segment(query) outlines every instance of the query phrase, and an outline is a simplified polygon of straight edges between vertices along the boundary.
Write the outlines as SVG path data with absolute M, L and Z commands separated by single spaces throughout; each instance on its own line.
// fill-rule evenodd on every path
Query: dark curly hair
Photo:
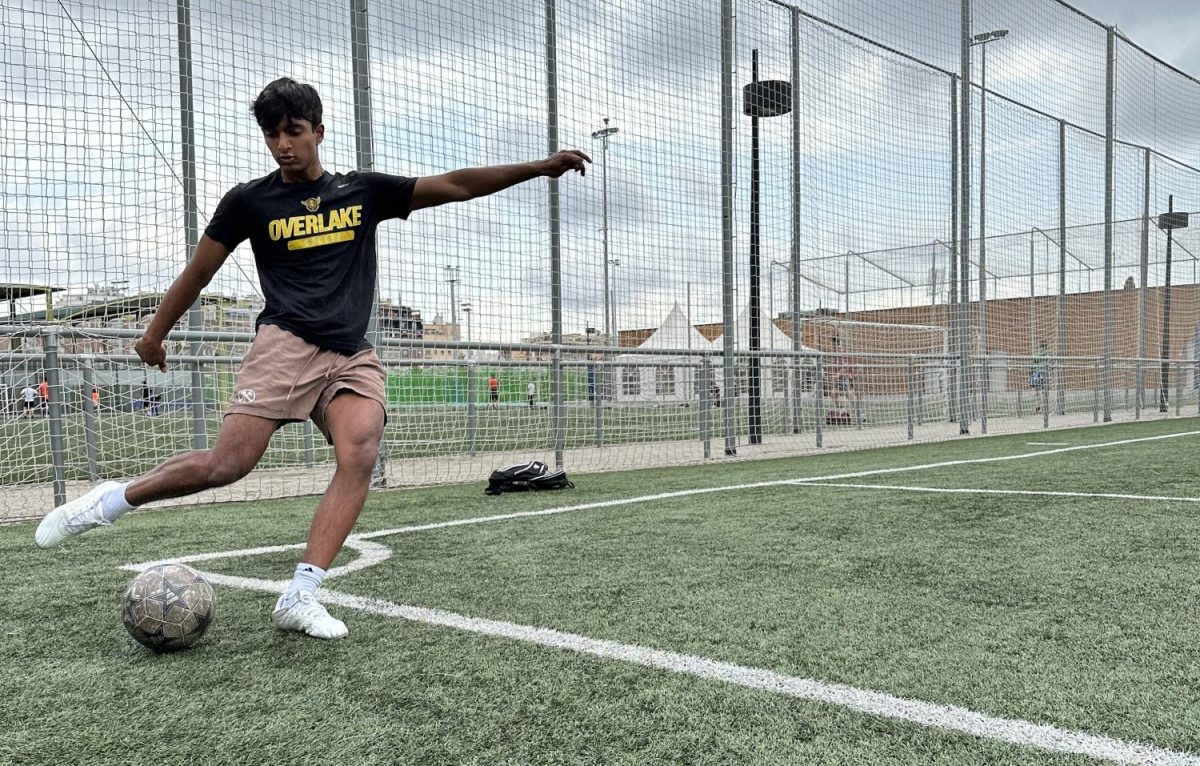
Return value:
M 321 124 L 323 111 L 320 97 L 314 87 L 285 77 L 269 83 L 262 91 L 252 105 L 252 112 L 258 124 L 264 131 L 274 129 L 284 118 L 308 120 L 314 128 Z

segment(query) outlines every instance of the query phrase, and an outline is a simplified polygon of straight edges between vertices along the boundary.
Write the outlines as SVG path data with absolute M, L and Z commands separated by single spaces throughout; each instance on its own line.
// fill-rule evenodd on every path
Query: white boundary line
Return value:
M 872 489 L 932 493 L 1012 495 L 1025 496 L 1042 496 L 1157 501 L 1200 502 L 1200 497 L 1161 496 L 1107 493 L 1089 493 L 1058 491 L 1010 490 L 996 489 L 915 487 L 916 486 L 812 482 L 805 485 L 861 489 Z
M 471 617 L 446 611 L 405 605 L 322 589 L 322 598 L 326 602 L 375 614 L 479 634 L 511 639 L 767 691 L 921 725 L 1055 753 L 1076 754 L 1130 766 L 1200 766 L 1200 756 L 1022 720 L 993 717 L 956 706 L 941 705 L 838 684 L 828 683 L 689 655 L 512 623 Z M 833 486 L 819 482 L 962 465 L 1022 459 L 1073 451 L 1198 435 L 1200 430 L 1064 448 L 1023 454 L 952 461 L 825 476 L 696 489 L 520 513 L 505 514 L 383 530 L 350 537 L 345 546 L 364 554 L 357 560 L 329 571 L 330 578 L 372 566 L 391 556 L 391 549 L 366 539 L 395 534 L 633 504 L 646 501 L 762 487 L 790 485 Z M 199 561 L 300 549 L 302 543 L 219 553 L 208 553 L 122 567 L 139 572 L 156 563 Z M 275 593 L 287 586 L 285 582 L 207 573 L 203 575 L 215 584 Z M 1037 493 L 1074 496 L 1097 496 L 1078 493 Z M 1197 501 L 1192 498 L 1154 498 L 1168 500 Z M 1004 494 L 1034 494 L 1015 491 L 993 491 Z M 979 490 L 935 490 L 951 492 L 975 492 Z M 881 485 L 848 485 L 877 488 Z M 904 488 L 923 492 L 926 488 Z M 1131 496 L 1111 495 L 1125 500 Z
M 727 663 L 701 657 L 508 622 L 476 618 L 447 611 L 399 604 L 323 589 L 321 601 L 377 615 L 544 646 L 789 696 L 927 727 L 1054 753 L 1082 755 L 1128 766 L 1200 766 L 1200 756 L 1153 746 L 1021 720 L 990 716 L 957 706 L 935 704 L 849 686 L 782 674 L 771 670 Z M 205 573 L 211 583 L 278 594 L 287 582 Z M 180 562 L 253 555 L 258 552 L 275 552 L 300 546 L 274 546 L 267 548 L 233 551 L 223 554 L 202 554 L 170 560 Z M 364 552 L 362 560 L 372 560 L 358 569 L 383 561 L 382 545 L 357 541 L 348 546 Z M 122 568 L 139 572 L 153 563 L 128 565 Z M 331 569 L 330 577 L 350 571 L 349 567 Z
M 700 488 L 566 506 L 535 511 L 518 512 L 385 529 L 352 535 L 354 539 L 365 540 L 388 536 L 492 522 L 532 518 L 628 505 L 659 500 L 768 487 L 810 484 L 894 473 L 907 472 L 960 465 L 1026 459 L 1067 452 L 1198 435 L 1200 431 L 1191 431 L 1145 437 L 994 457 L 968 459 L 803 478 L 775 480 L 743 484 Z M 1183 500 L 1187 498 L 1168 498 Z

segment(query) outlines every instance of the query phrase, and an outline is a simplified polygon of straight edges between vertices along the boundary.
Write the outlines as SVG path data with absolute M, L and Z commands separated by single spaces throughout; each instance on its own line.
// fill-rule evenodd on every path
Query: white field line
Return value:
M 544 646 L 789 696 L 923 726 L 1055 753 L 1075 754 L 1129 766 L 1200 766 L 1200 756 L 1022 720 L 989 716 L 961 707 L 931 703 L 849 686 L 782 674 L 766 669 L 737 665 L 696 656 L 512 623 L 471 617 L 446 611 L 405 605 L 322 589 L 322 601 L 377 615 Z M 285 582 L 207 573 L 202 574 L 213 584 L 277 593 L 285 586 Z M 137 571 L 150 565 L 141 564 L 124 567 Z M 235 551 L 227 555 L 250 555 L 251 551 Z
M 769 670 L 736 665 L 699 657 L 518 624 L 470 617 L 440 610 L 403 605 L 322 589 L 323 601 L 383 616 L 542 645 L 782 694 L 875 715 L 1055 753 L 1076 754 L 1130 766 L 1200 766 L 1200 756 L 1021 720 L 993 717 L 956 706 L 940 705 L 847 686 L 780 674 Z M 374 565 L 390 556 L 390 549 L 365 539 L 395 534 L 633 504 L 646 501 L 770 486 L 815 484 L 819 482 L 960 465 L 1023 459 L 1071 451 L 1198 435 L 1200 430 L 1014 455 L 943 462 L 834 475 L 696 489 L 528 512 L 505 514 L 383 530 L 350 537 L 345 546 L 362 552 L 361 559 L 329 571 L 330 578 Z M 121 567 L 131 571 L 141 571 L 157 563 L 200 561 L 301 549 L 303 543 L 187 556 Z M 278 594 L 288 583 L 203 572 L 211 583 Z
M 840 483 L 806 482 L 806 486 L 822 486 L 859 489 L 871 489 L 931 493 L 1012 495 L 1025 496 L 1043 496 L 1151 501 L 1159 501 L 1200 502 L 1200 497 L 1161 496 L 1107 493 L 1084 493 L 1078 492 L 958 488 L 943 488 L 891 485 Z
M 1067 442 L 1027 442 L 1026 444 L 1029 446 L 1066 446 L 1070 444 Z
M 628 505 L 659 500 L 768 487 L 809 484 L 893 473 L 908 472 L 961 465 L 1027 459 L 1066 452 L 1115 446 L 1189 436 L 1200 435 L 1200 430 L 1176 433 L 1018 454 L 984 458 L 968 459 L 804 478 L 776 480 L 742 484 L 699 488 L 573 505 L 534 511 L 509 513 L 386 529 L 352 535 L 354 539 L 366 540 L 387 536 L 493 522 L 532 518 Z

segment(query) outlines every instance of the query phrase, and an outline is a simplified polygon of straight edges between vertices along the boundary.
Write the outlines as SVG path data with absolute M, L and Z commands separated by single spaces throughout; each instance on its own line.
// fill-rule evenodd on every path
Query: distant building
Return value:
M 459 329 L 457 325 L 449 323 L 435 321 L 423 324 L 423 340 L 436 343 L 445 342 L 453 342 L 459 340 Z M 453 359 L 460 355 L 458 349 L 444 348 L 425 348 L 425 359 L 446 360 Z

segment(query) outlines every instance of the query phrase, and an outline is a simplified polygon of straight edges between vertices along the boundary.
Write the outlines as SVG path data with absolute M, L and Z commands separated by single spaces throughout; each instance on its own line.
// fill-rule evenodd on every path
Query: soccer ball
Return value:
M 169 652 L 188 648 L 203 636 L 214 617 L 214 592 L 210 584 L 195 569 L 183 564 L 161 564 L 149 568 L 135 577 L 123 596 L 122 618 L 126 629 L 138 642 L 157 652 Z

